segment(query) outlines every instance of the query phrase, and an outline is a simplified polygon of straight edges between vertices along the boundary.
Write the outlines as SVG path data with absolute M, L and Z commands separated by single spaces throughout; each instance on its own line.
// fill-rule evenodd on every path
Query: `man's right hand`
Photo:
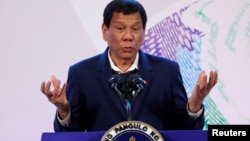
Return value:
M 54 104 L 57 108 L 57 110 L 61 119 L 62 119 L 66 118 L 70 111 L 70 108 L 69 103 L 66 97 L 66 89 L 67 85 L 65 82 L 62 87 L 60 86 L 61 82 L 61 81 L 57 79 L 53 74 L 51 77 L 51 81 L 46 82 L 42 82 L 41 87 L 41 92 L 47 97 L 50 102 Z M 51 90 L 51 82 L 54 88 L 54 89 Z

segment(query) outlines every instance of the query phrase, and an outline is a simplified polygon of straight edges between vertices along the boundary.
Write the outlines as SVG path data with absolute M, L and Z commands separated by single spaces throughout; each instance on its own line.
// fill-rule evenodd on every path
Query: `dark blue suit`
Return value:
M 71 124 L 67 127 L 62 127 L 55 118 L 54 125 L 55 131 L 105 131 L 107 130 L 116 124 L 127 120 L 126 111 L 121 100 L 110 87 L 108 82 L 109 78 L 112 74 L 112 70 L 108 58 L 108 49 L 106 49 L 104 53 L 82 61 L 70 67 L 68 77 L 67 97 L 70 103 L 71 109 Z M 178 64 L 167 59 L 154 56 L 139 51 L 139 74 L 143 79 L 147 81 L 145 88 L 140 95 L 137 96 L 132 106 L 132 120 L 136 120 L 145 122 L 151 125 L 158 130 L 192 129 L 202 129 L 204 124 L 204 111 L 201 116 L 194 120 L 187 114 L 187 104 L 188 98 L 183 83 Z

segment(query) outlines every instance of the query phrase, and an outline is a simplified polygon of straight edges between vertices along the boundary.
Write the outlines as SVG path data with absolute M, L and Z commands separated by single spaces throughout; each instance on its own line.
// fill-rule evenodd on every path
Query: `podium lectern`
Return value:
M 95 132 L 44 132 L 41 137 L 41 141 L 100 141 L 102 137 L 105 133 L 104 131 L 99 131 Z M 170 131 L 159 131 L 160 133 L 163 137 L 165 141 L 207 141 L 208 139 L 208 135 L 207 130 L 172 130 Z

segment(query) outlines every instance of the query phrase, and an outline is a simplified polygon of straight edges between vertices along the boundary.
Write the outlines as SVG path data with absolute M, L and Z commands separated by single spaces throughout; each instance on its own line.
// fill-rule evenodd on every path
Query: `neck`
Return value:
M 121 71 L 126 72 L 133 63 L 133 61 L 131 60 L 125 60 L 115 61 L 113 60 L 115 64 Z

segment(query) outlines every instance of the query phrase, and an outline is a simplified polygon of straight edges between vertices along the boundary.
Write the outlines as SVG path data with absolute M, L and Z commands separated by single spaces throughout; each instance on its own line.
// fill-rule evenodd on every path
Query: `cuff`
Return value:
M 61 116 L 60 118 L 59 114 L 57 110 L 57 119 L 61 126 L 68 127 L 70 123 L 71 110 L 65 119 L 61 119 Z
M 201 107 L 199 111 L 195 113 L 191 112 L 190 113 L 189 107 L 187 104 L 187 108 L 188 114 L 189 116 L 195 119 L 199 117 L 202 113 L 204 109 L 203 106 Z

